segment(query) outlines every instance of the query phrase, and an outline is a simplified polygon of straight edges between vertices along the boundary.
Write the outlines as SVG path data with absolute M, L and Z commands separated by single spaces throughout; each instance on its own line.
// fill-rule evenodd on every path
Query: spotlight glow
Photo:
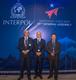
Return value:
M 50 7 L 54 7 L 54 4 L 50 4 Z

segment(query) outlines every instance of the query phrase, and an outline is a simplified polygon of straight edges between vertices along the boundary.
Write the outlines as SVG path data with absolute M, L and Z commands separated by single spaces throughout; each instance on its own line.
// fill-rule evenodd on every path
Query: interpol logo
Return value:
M 22 18 L 20 19 L 25 18 L 25 9 L 21 3 L 16 3 L 11 9 L 11 14 L 10 18 L 18 18 L 16 19 Z
M 17 2 L 11 9 L 11 15 L 9 19 L 4 19 L 3 21 L 3 25 L 23 25 L 28 26 L 30 24 L 30 20 L 26 19 L 25 14 L 25 9 L 21 3 L 19 2 Z

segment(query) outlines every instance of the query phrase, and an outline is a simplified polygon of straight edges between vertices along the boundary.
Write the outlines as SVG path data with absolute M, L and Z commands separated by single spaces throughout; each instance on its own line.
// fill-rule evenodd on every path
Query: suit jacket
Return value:
M 45 40 L 43 39 L 41 39 L 40 46 L 40 51 L 43 55 L 43 53 L 45 50 Z M 37 39 L 34 39 L 34 45 L 33 49 L 35 53 L 39 50 L 38 49 Z
M 25 47 L 24 42 L 24 37 L 22 37 L 21 39 L 20 37 L 18 44 L 18 48 L 21 54 L 23 55 L 22 50 L 28 50 L 29 48 L 30 52 L 29 53 L 32 51 L 33 45 L 33 39 L 29 37 L 28 38 L 28 42 L 27 47 Z
M 55 46 L 56 44 L 55 51 L 55 56 L 53 56 L 51 55 L 52 51 L 52 41 L 49 41 L 47 44 L 47 50 L 49 54 L 48 53 L 48 58 L 53 60 L 54 59 L 58 59 L 58 58 L 60 51 L 60 44 L 57 40 L 56 43 Z

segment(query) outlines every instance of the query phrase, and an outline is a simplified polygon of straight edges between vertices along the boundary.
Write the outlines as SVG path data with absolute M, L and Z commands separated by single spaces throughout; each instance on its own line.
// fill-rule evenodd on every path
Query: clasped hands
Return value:
M 29 50 L 22 50 L 22 52 L 24 55 L 28 54 Z
M 42 53 L 40 51 L 35 53 L 37 54 L 35 55 L 40 56 Z

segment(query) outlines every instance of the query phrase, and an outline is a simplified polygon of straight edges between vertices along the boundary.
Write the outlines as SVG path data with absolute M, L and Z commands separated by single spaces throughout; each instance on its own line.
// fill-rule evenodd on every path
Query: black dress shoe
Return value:
M 24 79 L 20 77 L 16 80 L 19 80 Z
M 31 77 L 28 77 L 28 80 L 31 80 Z
M 37 75 L 35 75 L 34 78 L 35 80 L 37 77 Z
M 54 80 L 58 80 L 58 77 L 54 77 Z
M 39 78 L 42 79 L 44 78 L 40 75 Z
M 52 77 L 54 75 L 50 75 L 49 74 L 48 79 Z
M 54 80 L 59 80 L 56 78 L 54 78 Z

